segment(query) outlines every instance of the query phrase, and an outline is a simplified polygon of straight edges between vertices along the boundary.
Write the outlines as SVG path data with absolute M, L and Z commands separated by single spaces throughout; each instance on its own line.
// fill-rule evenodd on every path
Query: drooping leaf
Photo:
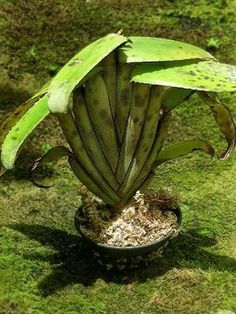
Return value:
M 191 153 L 195 151 L 202 151 L 206 153 L 211 155 L 213 158 L 214 154 L 214 148 L 208 143 L 204 141 L 200 140 L 191 140 L 193 141 L 188 141 L 171 145 L 171 146 L 160 152 L 158 156 L 156 161 L 155 166 L 159 165 L 167 161 L 184 156 Z
M 169 111 L 173 110 L 174 108 L 183 102 L 189 99 L 189 98 L 194 92 L 193 90 L 180 88 L 170 87 L 164 91 L 164 92 L 162 96 L 162 103 L 164 110 L 168 112 Z
M 30 178 L 34 185 L 35 185 L 41 188 L 49 188 L 52 186 L 46 186 L 38 183 L 34 180 L 33 175 L 38 167 L 41 166 L 45 165 L 46 163 L 59 160 L 60 158 L 68 156 L 68 157 L 73 155 L 73 153 L 67 148 L 63 146 L 58 146 L 51 149 L 45 154 L 41 157 L 36 160 L 35 161 L 31 167 L 30 170 Z
M 58 73 L 53 80 L 49 88 L 48 94 L 49 98 L 49 108 L 51 112 L 62 113 L 67 112 L 69 98 L 74 88 L 79 85 L 85 76 L 101 61 L 110 53 L 119 46 L 127 41 L 126 37 L 116 34 L 110 34 L 102 38 L 101 38 L 87 46 L 74 56 Z
M 48 89 L 48 87 L 50 83 L 50 81 L 48 81 L 40 90 L 39 92 L 38 92 L 32 97 L 16 108 L 6 119 L 2 121 L 2 124 L 0 128 L 0 145 L 1 146 L 3 141 L 7 134 L 20 118 L 22 118 L 25 114 L 38 100 L 44 96 Z M 0 147 L 0 151 L 1 151 L 1 147 Z
M 223 152 L 219 158 L 222 160 L 227 159 L 232 153 L 235 146 L 236 140 L 236 129 L 234 121 L 230 111 L 225 105 L 221 103 L 219 99 L 216 97 L 214 98 L 209 95 L 205 92 L 198 92 L 199 97 L 209 106 L 219 127 L 225 138 L 228 144 L 228 146 L 225 152 Z
M 26 139 L 43 119 L 49 114 L 48 104 L 46 95 L 42 96 L 44 97 L 38 99 L 33 105 L 31 103 L 30 109 L 23 115 L 22 115 L 20 120 L 17 112 L 17 121 L 18 122 L 14 121 L 14 126 L 12 127 L 4 138 L 2 145 L 1 152 L 1 158 L 3 166 L 7 169 L 12 169 L 13 167 L 19 151 L 22 145 Z M 28 107 L 28 105 L 25 106 Z
M 119 58 L 121 62 L 126 63 L 139 63 L 148 62 L 171 61 L 180 60 L 197 59 L 201 59 L 205 60 L 214 59 L 212 55 L 206 51 L 196 46 L 186 43 L 168 39 L 149 37 L 129 37 L 129 41 L 119 49 Z
M 36 95 L 25 102 L 16 108 L 14 112 L 9 115 L 3 122 L 0 129 L 0 145 L 1 145 L 5 137 L 10 130 L 17 122 L 17 121 L 21 119 L 25 114 L 41 97 L 41 95 Z
M 236 67 L 212 61 L 187 61 L 165 62 L 137 65 L 131 75 L 132 81 L 140 83 L 169 86 L 195 90 L 199 90 L 219 92 L 226 91 L 236 91 Z

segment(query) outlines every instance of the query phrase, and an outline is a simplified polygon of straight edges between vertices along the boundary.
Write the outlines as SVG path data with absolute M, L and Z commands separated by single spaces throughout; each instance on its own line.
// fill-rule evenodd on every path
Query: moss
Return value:
M 163 186 L 171 187 L 173 191 L 181 195 L 181 206 L 183 213 L 183 232 L 166 248 L 165 256 L 148 268 L 122 274 L 116 273 L 104 274 L 78 236 L 73 226 L 74 214 L 80 203 L 80 185 L 64 162 L 38 175 L 56 186 L 48 190 L 39 190 L 26 180 L 27 174 L 24 170 L 33 159 L 41 153 L 43 143 L 58 144 L 62 141 L 56 120 L 52 118 L 43 123 L 25 148 L 17 168 L 0 179 L 0 313 L 86 313 L 168 313 L 211 313 L 226 310 L 234 312 L 236 308 L 234 295 L 235 267 L 235 193 L 236 157 L 224 162 L 209 159 L 197 153 L 162 166 L 151 184 L 156 190 Z M 67 1 L 1 1 L 1 52 L 0 64 L 7 72 L 9 93 L 1 86 L 1 114 L 7 114 L 11 105 L 19 104 L 52 75 L 79 49 L 92 40 L 109 32 L 124 29 L 125 34 L 147 35 L 179 39 L 206 48 L 209 38 L 217 38 L 221 43 L 214 53 L 221 60 L 236 64 L 236 52 L 235 1 L 200 0 L 193 6 L 191 1 L 140 1 L 87 1 L 77 0 Z M 208 138 L 220 154 L 224 142 L 207 107 L 193 97 L 190 103 L 181 105 L 175 112 L 169 141 L 193 138 Z M 233 110 L 236 97 L 235 93 L 221 95 Z M 25 74 L 31 79 L 24 81 Z

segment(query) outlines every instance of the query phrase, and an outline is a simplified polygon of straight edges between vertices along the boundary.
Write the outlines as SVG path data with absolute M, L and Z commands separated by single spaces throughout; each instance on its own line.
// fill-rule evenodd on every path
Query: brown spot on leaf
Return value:
M 103 110 L 100 110 L 99 114 L 102 119 L 103 119 L 108 116 L 107 111 L 105 109 L 101 109 Z
M 146 120 L 148 122 L 152 119 L 152 115 L 147 115 Z
M 148 134 L 148 138 L 151 139 L 153 138 L 153 132 L 149 132 Z
M 114 124 L 113 125 L 113 120 L 111 118 L 107 117 L 108 118 L 103 121 L 105 122 L 107 127 L 113 128 Z
M 82 60 L 78 59 L 77 59 L 75 60 L 74 60 L 67 65 L 70 66 L 74 66 L 74 65 L 82 63 Z
M 193 71 L 189 71 L 189 75 L 194 76 L 196 76 L 196 73 Z
M 78 136 L 78 132 L 75 130 L 74 130 L 71 135 L 73 136 L 71 137 L 77 137 Z
M 138 94 L 135 95 L 135 100 L 134 98 L 136 106 L 139 106 L 137 107 L 142 106 L 143 106 L 143 98 Z
M 129 105 L 128 98 L 129 92 L 129 88 L 124 88 L 126 89 L 123 89 L 120 96 L 120 100 L 122 105 L 123 106 L 127 107 Z
M 198 85 L 200 86 L 197 86 L 197 88 L 205 89 L 206 87 L 202 85 Z

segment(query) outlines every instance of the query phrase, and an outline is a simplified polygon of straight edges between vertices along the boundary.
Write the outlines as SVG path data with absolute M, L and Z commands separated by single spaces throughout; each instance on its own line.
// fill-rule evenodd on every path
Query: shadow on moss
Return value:
M 212 246 L 217 243 L 215 239 L 200 235 L 192 229 L 187 234 L 183 233 L 173 240 L 166 250 L 165 255 L 157 260 L 146 268 L 125 272 L 116 272 L 118 271 L 107 272 L 100 266 L 96 262 L 95 258 L 86 245 L 84 245 L 79 237 L 75 235 L 70 235 L 63 230 L 53 229 L 45 226 L 37 225 L 24 224 L 11 224 L 6 226 L 18 231 L 30 238 L 35 240 L 43 245 L 52 247 L 57 251 L 54 255 L 48 256 L 44 256 L 37 254 L 24 255 L 24 259 L 37 260 L 49 262 L 52 266 L 52 272 L 39 283 L 38 287 L 44 297 L 49 296 L 68 285 L 80 283 L 86 286 L 91 286 L 99 278 L 107 282 L 114 282 L 120 284 L 136 282 L 144 282 L 149 278 L 159 277 L 174 268 L 181 269 L 184 263 L 184 268 L 198 268 L 205 270 L 212 268 L 219 271 L 236 271 L 236 261 L 232 258 L 225 256 L 221 256 L 208 252 L 203 248 Z

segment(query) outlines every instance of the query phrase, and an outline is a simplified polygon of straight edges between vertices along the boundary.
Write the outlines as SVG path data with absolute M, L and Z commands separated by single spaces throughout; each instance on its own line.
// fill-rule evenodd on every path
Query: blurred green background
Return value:
M 7 173 L 0 179 L 0 313 L 61 313 L 65 314 L 130 313 L 140 314 L 155 313 L 208 313 L 231 314 L 236 312 L 235 284 L 236 256 L 235 246 L 236 242 L 235 222 L 236 214 L 236 155 L 227 161 L 210 160 L 202 154 L 195 154 L 162 166 L 151 186 L 156 189 L 166 187 L 180 195 L 183 214 L 183 231 L 166 250 L 164 257 L 148 268 L 123 274 L 106 274 L 98 267 L 89 253 L 83 247 L 73 225 L 73 216 L 80 202 L 80 184 L 73 176 L 65 161 L 54 167 L 50 165 L 39 173 L 39 179 L 56 185 L 47 191 L 36 188 L 27 179 L 27 166 L 50 147 L 64 142 L 55 117 L 51 117 L 41 124 L 22 152 L 15 170 Z M 118 1 L 100 0 L 72 0 L 68 1 L 56 0 L 0 0 L 0 120 L 4 119 L 16 106 L 31 96 L 48 80 L 82 47 L 105 34 L 123 29 L 125 35 L 144 35 L 176 39 L 195 44 L 211 52 L 220 61 L 236 65 L 236 0 L 201 0 L 197 1 L 183 0 L 179 1 L 171 0 L 122 0 Z M 178 107 L 174 115 L 169 141 L 198 138 L 207 139 L 219 149 L 226 145 L 207 107 L 194 97 L 191 101 Z M 225 93 L 220 96 L 231 109 L 236 117 L 236 93 Z

